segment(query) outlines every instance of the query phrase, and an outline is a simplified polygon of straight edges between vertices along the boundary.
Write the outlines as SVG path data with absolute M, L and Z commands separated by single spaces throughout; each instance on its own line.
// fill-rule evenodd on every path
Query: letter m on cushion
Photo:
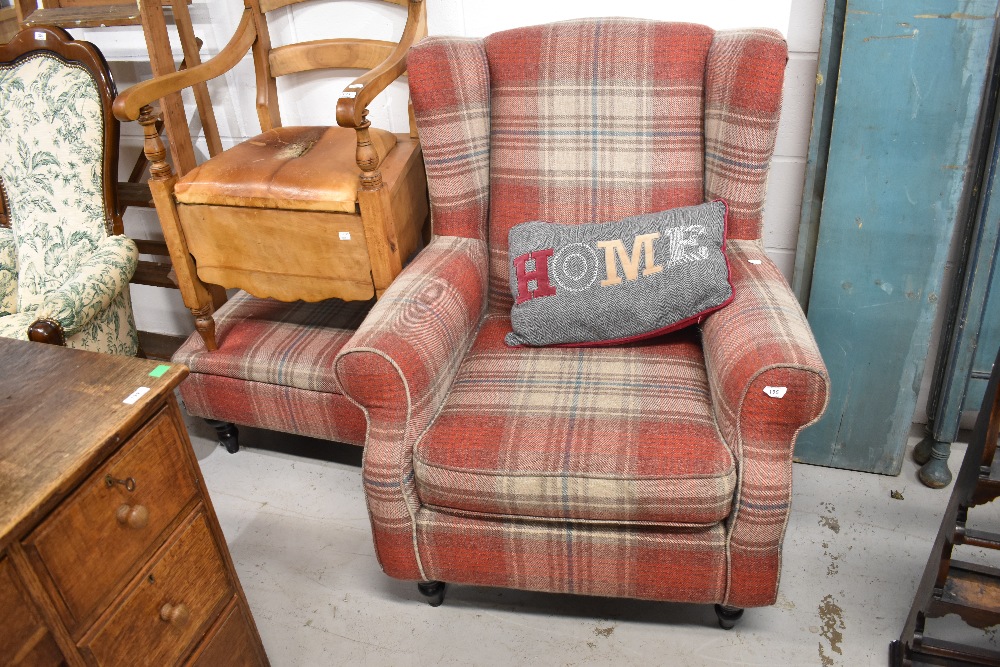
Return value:
M 556 294 L 556 289 L 552 287 L 549 281 L 548 260 L 554 254 L 554 249 L 545 249 L 524 254 L 514 259 L 513 263 L 515 267 L 518 288 L 517 303 L 520 304 L 535 298 L 546 296 L 552 296 Z M 528 269 L 528 261 L 533 262 L 533 267 Z M 530 282 L 535 281 L 535 288 L 531 289 Z

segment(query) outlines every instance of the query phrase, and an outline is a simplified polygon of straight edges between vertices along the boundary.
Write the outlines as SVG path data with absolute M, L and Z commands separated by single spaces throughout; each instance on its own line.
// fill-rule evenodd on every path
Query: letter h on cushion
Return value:
M 389 576 L 416 581 L 434 605 L 443 599 L 443 582 L 617 597 L 716 604 L 722 626 L 731 628 L 743 607 L 771 605 L 777 597 L 782 542 L 790 506 L 792 448 L 799 430 L 819 418 L 827 402 L 829 379 L 803 313 L 760 241 L 762 203 L 777 127 L 787 46 L 779 33 L 769 30 L 714 31 L 704 26 L 625 19 L 591 19 L 511 30 L 480 39 L 429 38 L 410 50 L 409 81 L 428 174 L 435 234 L 432 243 L 399 275 L 337 358 L 337 376 L 346 395 L 364 409 L 368 425 L 363 474 L 378 560 Z M 507 347 L 512 302 L 508 232 L 515 224 L 537 220 L 564 224 L 609 221 L 718 199 L 729 205 L 727 255 L 735 298 L 729 305 L 706 316 L 702 324 L 624 347 Z M 780 400 L 764 392 L 770 386 L 787 388 Z

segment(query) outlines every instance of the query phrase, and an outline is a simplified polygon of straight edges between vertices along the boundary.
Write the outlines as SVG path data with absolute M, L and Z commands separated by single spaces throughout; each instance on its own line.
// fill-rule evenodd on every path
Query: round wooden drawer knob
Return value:
M 118 509 L 116 513 L 116 518 L 119 523 L 134 529 L 139 529 L 143 528 L 148 524 L 149 514 L 148 509 L 141 505 L 131 506 L 127 504 L 123 504 Z
M 190 611 L 183 603 L 175 605 L 166 602 L 160 609 L 160 619 L 177 627 L 182 627 L 186 625 L 190 619 Z

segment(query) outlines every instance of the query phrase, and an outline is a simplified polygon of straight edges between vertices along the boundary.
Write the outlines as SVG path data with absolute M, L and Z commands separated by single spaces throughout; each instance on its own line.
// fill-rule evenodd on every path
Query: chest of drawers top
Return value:
M 163 362 L 113 356 L 41 344 L 0 338 L 0 553 L 51 510 L 128 437 L 163 405 L 164 397 L 188 374 L 186 367 L 177 365 L 157 370 Z

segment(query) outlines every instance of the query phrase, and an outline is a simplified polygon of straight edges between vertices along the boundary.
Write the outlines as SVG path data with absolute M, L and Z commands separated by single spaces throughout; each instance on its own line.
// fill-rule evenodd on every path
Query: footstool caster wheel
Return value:
M 430 581 L 426 582 L 417 582 L 418 589 L 422 595 L 426 597 L 429 604 L 433 607 L 440 606 L 444 601 L 446 586 L 445 582 L 437 581 Z
M 742 617 L 744 613 L 744 609 L 716 604 L 715 609 L 720 627 L 726 630 L 731 630 Z
M 216 430 L 219 441 L 231 455 L 239 451 L 239 432 L 237 426 L 232 423 L 219 420 L 209 419 L 204 420 Z

